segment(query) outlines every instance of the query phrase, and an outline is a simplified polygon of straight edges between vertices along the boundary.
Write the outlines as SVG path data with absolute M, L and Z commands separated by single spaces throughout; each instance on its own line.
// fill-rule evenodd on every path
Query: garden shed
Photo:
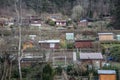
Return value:
M 81 52 L 79 53 L 80 57 L 80 62 L 87 63 L 87 64 L 92 66 L 97 69 L 98 69 L 102 66 L 103 58 L 102 53 L 98 52 L 99 53 L 91 52 Z
M 42 49 L 59 49 L 60 47 L 60 40 L 42 40 L 44 41 L 39 41 L 39 44 Z
M 92 42 L 94 41 L 92 40 L 79 40 L 75 41 L 75 48 L 92 48 L 93 46 Z
M 98 33 L 99 41 L 107 41 L 114 40 L 114 34 L 112 33 Z
M 114 70 L 98 70 L 99 78 L 99 80 L 116 80 L 116 71 Z

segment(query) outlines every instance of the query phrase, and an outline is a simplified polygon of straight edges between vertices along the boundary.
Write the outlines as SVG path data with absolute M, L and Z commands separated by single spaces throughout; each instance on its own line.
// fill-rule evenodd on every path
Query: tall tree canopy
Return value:
M 73 7 L 77 5 L 81 5 L 81 7 L 82 7 L 84 11 L 83 10 L 84 15 L 81 16 L 89 17 L 92 16 L 90 17 L 94 16 L 92 17 L 98 17 L 102 14 L 105 15 L 103 14 L 108 14 L 109 12 L 110 7 L 109 9 L 110 0 L 26 0 L 22 0 L 22 9 L 26 9 L 24 10 L 27 11 L 32 10 L 39 14 L 40 13 L 44 12 L 51 13 L 59 13 L 59 12 L 70 16 L 72 11 Z M 16 0 L 1 0 L 0 3 L 0 11 L 2 13 L 4 11 L 7 11 L 7 9 L 13 10 L 14 13 L 14 4 Z M 9 12 L 11 11 L 8 11 L 8 14 L 10 14 Z M 1 11 L 2 10 L 3 8 L 3 11 Z M 114 0 L 111 0 L 112 1 Z
M 79 5 L 78 5 L 74 7 L 72 11 L 72 18 L 75 22 L 76 21 L 80 20 L 81 14 L 82 16 L 83 8 Z
M 115 61 L 120 62 L 120 46 L 115 46 L 117 47 L 112 47 L 110 51 L 111 54 L 110 55 L 113 59 Z
M 113 12 L 114 18 L 116 20 L 113 21 L 114 29 L 120 29 L 120 0 L 114 0 L 114 14 Z

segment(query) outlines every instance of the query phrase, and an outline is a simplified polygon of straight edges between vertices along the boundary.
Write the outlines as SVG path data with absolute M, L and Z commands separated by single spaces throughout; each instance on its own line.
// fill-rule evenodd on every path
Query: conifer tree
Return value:
M 114 19 L 113 23 L 114 27 L 114 29 L 120 29 L 120 0 L 114 0 L 114 14 L 113 12 Z

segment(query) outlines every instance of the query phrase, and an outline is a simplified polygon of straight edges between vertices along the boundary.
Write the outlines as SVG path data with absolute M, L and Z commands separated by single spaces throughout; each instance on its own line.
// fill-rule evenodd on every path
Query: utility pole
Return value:
M 18 67 L 20 80 L 22 80 L 21 66 L 20 59 L 21 61 L 21 26 L 22 22 L 21 17 L 21 0 L 16 0 L 15 6 L 16 14 L 17 12 L 18 21 L 19 35 L 19 40 L 18 53 Z M 17 7 L 17 6 L 17 2 L 19 2 L 19 11 Z

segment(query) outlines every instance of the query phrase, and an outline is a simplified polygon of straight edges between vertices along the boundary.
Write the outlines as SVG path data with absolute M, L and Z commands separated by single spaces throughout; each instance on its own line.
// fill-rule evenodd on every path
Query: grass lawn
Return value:
M 108 48 L 118 46 L 120 46 L 120 44 L 103 44 L 101 45 L 105 48 Z

